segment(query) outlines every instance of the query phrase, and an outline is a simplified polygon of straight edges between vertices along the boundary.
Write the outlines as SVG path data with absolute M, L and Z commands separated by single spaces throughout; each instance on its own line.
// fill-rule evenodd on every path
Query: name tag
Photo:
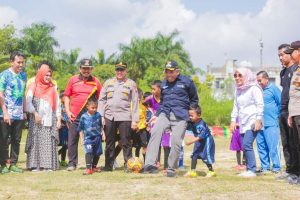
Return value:
M 185 88 L 186 87 L 182 84 L 178 84 L 177 87 L 181 88 Z

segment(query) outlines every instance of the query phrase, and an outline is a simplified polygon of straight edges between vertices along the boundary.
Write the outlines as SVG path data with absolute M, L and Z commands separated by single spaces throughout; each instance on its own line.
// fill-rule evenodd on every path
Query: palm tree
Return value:
M 55 30 L 55 26 L 45 23 L 33 23 L 30 27 L 26 27 L 20 31 L 23 35 L 20 39 L 20 46 L 23 52 L 28 55 L 31 56 L 38 56 L 48 60 L 53 61 L 55 53 L 54 48 L 59 46 L 58 42 L 52 35 Z
M 90 60 L 91 59 L 93 63 L 93 65 L 97 66 L 98 65 L 111 64 L 115 64 L 117 59 L 116 57 L 116 53 L 111 54 L 108 58 L 105 58 L 105 54 L 103 49 L 101 49 L 96 51 L 96 57 L 92 56 L 91 56 Z
M 166 61 L 172 59 L 177 61 L 181 67 L 185 74 L 193 74 L 195 71 L 189 57 L 189 54 L 184 50 L 183 46 L 183 42 L 180 40 L 176 40 L 176 37 L 180 34 L 176 30 L 168 35 L 164 35 L 159 33 L 153 38 L 147 38 L 145 39 L 136 37 L 132 38 L 132 39 L 129 45 L 120 44 L 120 48 L 121 54 L 119 58 L 129 64 L 129 71 L 130 77 L 135 80 L 142 79 L 146 76 L 146 72 L 152 73 L 146 69 L 153 68 L 153 67 L 162 70 L 164 65 Z
M 61 74 L 68 73 L 73 74 L 77 72 L 78 68 L 78 64 L 77 64 L 79 56 L 80 51 L 82 51 L 78 48 L 74 48 L 76 49 L 71 49 L 69 53 L 68 53 L 64 50 L 61 51 L 56 53 L 56 68 L 58 72 L 63 73 Z

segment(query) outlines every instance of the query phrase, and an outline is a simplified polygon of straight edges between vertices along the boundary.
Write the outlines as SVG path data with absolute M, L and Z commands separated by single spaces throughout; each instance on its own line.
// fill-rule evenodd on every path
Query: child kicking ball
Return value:
M 194 147 L 193 152 L 191 156 L 191 171 L 187 172 L 184 176 L 189 177 L 197 177 L 196 168 L 197 163 L 197 159 L 201 159 L 207 166 L 209 171 L 206 176 L 207 177 L 213 177 L 217 176 L 213 169 L 212 165 L 215 161 L 214 157 L 215 151 L 215 145 L 214 140 L 211 134 L 210 130 L 207 125 L 201 117 L 201 110 L 200 106 L 196 105 L 194 105 L 190 107 L 189 111 L 189 115 L 191 123 L 189 124 L 188 129 L 192 131 L 195 137 L 192 141 L 185 142 L 187 146 L 194 144 Z

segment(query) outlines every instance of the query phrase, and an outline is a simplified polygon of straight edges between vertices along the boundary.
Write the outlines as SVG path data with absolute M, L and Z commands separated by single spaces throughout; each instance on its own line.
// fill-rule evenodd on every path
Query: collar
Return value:
M 200 118 L 199 121 L 195 122 L 194 125 L 196 126 L 202 123 L 202 118 Z
M 296 64 L 295 64 L 291 66 L 290 69 L 292 72 L 296 71 L 297 70 L 299 66 Z
M 182 79 L 182 75 L 180 73 L 173 82 L 170 82 L 166 79 L 165 79 L 168 84 L 172 84 L 171 85 L 176 83 L 177 81 Z
M 115 77 L 114 76 L 114 81 L 115 81 L 119 83 L 125 83 L 128 79 L 126 76 L 123 80 L 119 80 Z
M 9 68 L 9 71 L 14 75 L 19 75 L 21 73 L 16 73 L 11 69 L 13 68 Z
M 262 90 L 266 90 L 270 88 L 272 83 L 269 82 L 265 88 Z
M 86 81 L 93 81 L 93 76 L 91 74 Z M 78 78 L 79 80 L 83 80 L 83 78 L 82 74 L 79 74 Z

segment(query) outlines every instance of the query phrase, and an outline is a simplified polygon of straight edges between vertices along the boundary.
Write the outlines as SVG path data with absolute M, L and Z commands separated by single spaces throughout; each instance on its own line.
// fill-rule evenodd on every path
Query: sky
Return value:
M 118 52 L 119 43 L 128 44 L 133 36 L 144 37 L 154 37 L 158 31 L 166 35 L 176 29 L 180 32 L 179 39 L 183 41 L 183 45 L 190 55 L 193 65 L 205 69 L 207 65 L 220 66 L 224 65 L 226 59 L 236 59 L 238 65 L 245 65 L 260 66 L 260 38 L 263 42 L 263 65 L 268 66 L 280 66 L 277 54 L 277 47 L 283 43 L 290 43 L 296 40 L 300 40 L 300 30 L 299 25 L 300 13 L 298 9 L 300 5 L 300 0 L 167 0 L 42 0 L 0 0 L 0 27 L 12 22 L 19 30 L 35 22 L 46 22 L 57 26 L 54 35 L 58 40 L 61 49 L 69 50 L 77 47 L 81 48 L 81 57 L 88 57 L 95 54 L 96 50 L 103 49 L 108 56 L 114 52 Z

